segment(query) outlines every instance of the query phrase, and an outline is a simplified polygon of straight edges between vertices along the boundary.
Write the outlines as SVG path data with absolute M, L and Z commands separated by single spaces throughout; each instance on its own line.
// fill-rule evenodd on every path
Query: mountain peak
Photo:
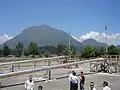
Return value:
M 48 25 L 44 24 L 39 27 L 51 27 Z
M 48 25 L 42 24 L 44 25 L 37 25 L 29 27 L 23 30 L 23 32 L 27 32 L 33 30 L 39 30 L 37 31 L 42 30 L 47 30 L 54 29 L 54 28 Z
M 85 45 L 94 46 L 99 47 L 103 46 L 104 48 L 106 44 L 97 42 L 96 40 L 92 39 L 86 39 L 88 40 L 84 40 L 83 43 Z
M 38 43 L 39 46 L 43 46 L 47 45 L 58 46 L 56 45 L 61 44 L 68 45 L 68 38 L 69 34 L 61 30 L 53 28 L 53 27 L 46 25 L 35 25 L 37 26 L 32 26 L 27 28 L 22 31 L 24 32 L 22 32 L 13 38 L 13 39 L 6 42 L 11 48 L 15 48 L 15 46 L 16 46 L 18 42 L 23 42 L 24 46 L 27 47 L 31 41 Z M 77 47 L 78 45 L 81 49 L 82 45 L 82 44 L 74 39 L 74 38 L 71 37 L 71 45 L 75 46 Z
M 83 43 L 90 42 L 98 42 L 94 39 L 87 39 L 83 41 Z
M 29 27 L 30 28 L 53 28 L 51 26 L 43 24 L 44 25 L 37 25 Z
M 48 25 L 42 24 L 44 25 L 39 26 L 40 28 L 51 29 L 56 29 Z

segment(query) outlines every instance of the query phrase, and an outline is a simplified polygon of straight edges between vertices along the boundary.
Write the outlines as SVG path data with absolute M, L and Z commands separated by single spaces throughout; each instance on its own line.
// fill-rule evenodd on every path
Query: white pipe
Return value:
M 53 60 L 56 59 L 65 58 L 65 56 L 57 56 L 59 57 L 54 57 L 46 58 L 42 58 L 30 60 L 19 61 L 6 63 L 0 63 L 0 66 L 6 65 L 17 64 L 22 63 L 35 62 L 47 60 L 51 60 L 49 59 Z
M 37 72 L 47 70 L 56 69 L 66 67 L 73 65 L 86 63 L 95 62 L 103 61 L 103 58 L 96 58 L 98 59 L 93 59 L 82 61 L 70 63 L 58 65 L 49 66 L 42 68 L 37 68 L 25 70 L 22 71 L 12 72 L 4 74 L 0 74 L 0 78 L 4 78 L 16 76 L 26 74 Z

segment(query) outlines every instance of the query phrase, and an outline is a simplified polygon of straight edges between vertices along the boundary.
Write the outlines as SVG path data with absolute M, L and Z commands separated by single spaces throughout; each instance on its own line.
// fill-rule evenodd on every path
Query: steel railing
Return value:
M 47 70 L 57 69 L 67 67 L 74 65 L 85 64 L 83 63 L 97 62 L 105 60 L 102 58 L 96 58 L 98 59 L 93 59 L 82 61 L 81 61 L 70 63 L 57 65 L 49 66 L 41 68 L 36 68 L 25 70 L 14 72 L 7 73 L 3 74 L 0 74 L 0 78 L 5 78 L 15 76 L 26 74 L 37 72 Z M 49 77 L 51 77 L 50 74 Z

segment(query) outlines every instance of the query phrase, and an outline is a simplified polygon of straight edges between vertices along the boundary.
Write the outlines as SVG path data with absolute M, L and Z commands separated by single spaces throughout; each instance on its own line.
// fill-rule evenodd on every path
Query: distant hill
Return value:
M 120 48 L 120 45 L 117 45 L 118 48 Z
M 10 40 L 6 42 L 5 43 L 11 48 L 15 48 L 15 47 L 18 42 L 23 42 L 24 46 L 27 47 L 29 43 L 30 42 L 32 41 L 38 43 L 39 46 L 43 46 L 47 45 L 56 46 L 59 44 L 63 44 L 68 45 L 68 40 L 69 34 L 61 30 L 56 29 L 52 27 L 46 25 L 42 25 L 40 26 L 34 26 L 27 28 L 22 32 Z M 77 50 L 81 50 L 83 46 L 82 43 L 81 43 L 77 41 L 73 38 L 70 36 L 71 38 L 71 45 L 75 46 L 77 49 Z
M 96 41 L 97 40 L 92 39 L 88 39 L 86 40 L 85 40 L 82 42 L 84 46 L 85 45 L 94 46 L 98 48 L 101 47 L 105 47 L 107 45 L 105 43 L 101 43 Z

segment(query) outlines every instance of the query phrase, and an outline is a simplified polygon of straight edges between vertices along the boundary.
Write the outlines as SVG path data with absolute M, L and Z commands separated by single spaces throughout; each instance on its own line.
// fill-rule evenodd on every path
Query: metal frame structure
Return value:
M 1 63 L 0 66 L 9 65 L 11 65 L 10 72 L 14 72 L 14 65 L 17 64 L 18 64 L 18 69 L 20 69 L 20 64 L 25 63 L 33 62 L 34 69 L 36 66 L 36 62 L 47 61 L 55 61 L 55 60 L 65 58 L 67 56 L 57 56 L 57 57 L 43 58 L 36 59 L 30 60 L 19 61 L 6 63 Z M 59 61 L 60 60 L 58 60 L 58 61 Z
M 82 61 L 70 63 L 59 65 L 55 65 L 42 68 L 37 68 L 26 70 L 14 72 L 12 72 L 4 74 L 0 74 L 0 78 L 6 78 L 20 75 L 32 73 L 46 70 L 49 70 L 61 68 L 68 67 L 72 65 L 85 64 L 83 63 L 97 62 L 105 60 L 102 58 L 96 58 L 98 59 L 93 59 Z M 49 79 L 51 76 L 52 75 L 49 75 Z
M 7 65 L 17 64 L 24 63 L 33 62 L 37 62 L 47 60 L 53 60 L 58 59 L 65 58 L 65 56 L 57 56 L 59 57 L 54 57 L 46 58 L 42 58 L 30 60 L 19 61 L 6 63 L 0 63 L 0 66 Z

